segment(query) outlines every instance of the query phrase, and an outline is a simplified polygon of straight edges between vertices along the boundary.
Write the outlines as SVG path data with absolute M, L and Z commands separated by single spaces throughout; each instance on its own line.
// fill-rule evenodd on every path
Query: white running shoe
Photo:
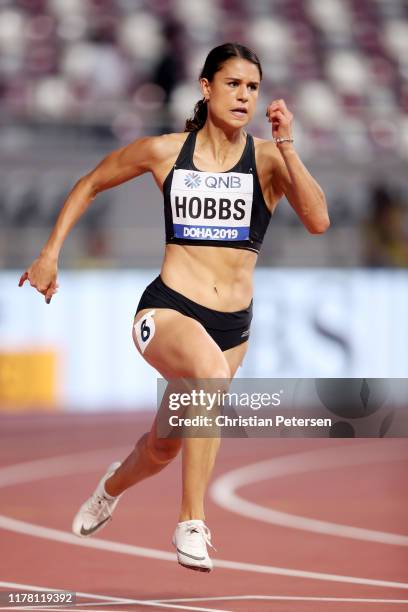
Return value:
M 194 519 L 178 523 L 172 541 L 174 546 L 176 547 L 178 563 L 187 568 L 198 571 L 209 572 L 213 569 L 213 564 L 208 554 L 207 548 L 207 544 L 215 550 L 211 542 L 211 535 L 210 531 L 203 521 Z
M 122 462 L 115 462 L 110 465 L 106 473 L 100 481 L 93 495 L 81 506 L 72 523 L 72 530 L 74 534 L 83 537 L 90 536 L 105 526 L 108 521 L 112 518 L 112 514 L 122 495 L 112 498 L 106 497 L 106 492 L 104 486 L 106 481 L 120 466 Z

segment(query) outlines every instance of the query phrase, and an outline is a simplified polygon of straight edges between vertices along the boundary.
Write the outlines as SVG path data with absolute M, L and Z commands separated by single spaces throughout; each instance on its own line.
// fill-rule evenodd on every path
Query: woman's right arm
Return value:
M 68 196 L 62 208 L 52 231 L 39 256 L 23 274 L 20 279 L 19 286 L 23 285 L 26 280 L 41 293 L 45 296 L 46 302 L 50 302 L 52 296 L 57 290 L 57 270 L 58 258 L 65 239 L 75 224 L 86 211 L 97 194 L 105 190 L 121 184 L 150 170 L 153 164 L 161 159 L 164 153 L 163 141 L 162 137 L 145 137 L 137 140 L 126 146 L 111 153 L 98 164 L 91 172 L 79 179 Z

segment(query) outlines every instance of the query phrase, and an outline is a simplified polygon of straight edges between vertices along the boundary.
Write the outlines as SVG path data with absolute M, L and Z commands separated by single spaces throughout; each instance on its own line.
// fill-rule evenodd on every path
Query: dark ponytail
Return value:
M 207 103 L 204 98 L 199 100 L 196 104 L 194 108 L 194 114 L 192 118 L 186 120 L 185 127 L 185 132 L 189 132 L 196 131 L 200 130 L 204 125 L 206 121 L 208 112 L 207 109 Z
M 262 69 L 259 59 L 256 54 L 247 47 L 236 43 L 226 43 L 212 49 L 209 53 L 206 59 L 199 78 L 206 78 L 210 83 L 214 76 L 223 66 L 228 59 L 235 58 L 240 58 L 249 61 L 257 66 L 262 80 Z M 206 121 L 208 113 L 207 107 L 207 103 L 205 99 L 201 99 L 195 104 L 193 117 L 186 120 L 184 132 L 190 132 L 200 130 L 204 125 Z

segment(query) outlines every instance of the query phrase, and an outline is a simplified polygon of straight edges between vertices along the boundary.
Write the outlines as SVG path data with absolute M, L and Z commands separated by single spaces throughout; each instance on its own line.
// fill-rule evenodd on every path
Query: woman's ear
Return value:
M 201 79 L 200 80 L 200 86 L 204 100 L 208 102 L 210 95 L 210 84 L 208 80 L 209 79 L 203 78 Z

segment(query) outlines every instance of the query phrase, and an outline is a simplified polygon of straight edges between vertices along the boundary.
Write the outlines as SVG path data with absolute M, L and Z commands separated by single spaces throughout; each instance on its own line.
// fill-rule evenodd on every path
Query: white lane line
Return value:
M 39 605 L 30 607 L 26 607 L 18 605 L 20 606 L 6 607 L 0 607 L 0 610 L 12 610 L 16 611 L 16 609 L 20 610 L 29 611 L 33 611 L 47 610 L 47 612 L 59 612 L 63 611 L 76 612 L 89 612 L 89 608 L 79 608 L 71 606 L 67 608 L 67 607 L 50 608 L 46 607 L 39 607 Z M 123 610 L 113 610 L 109 609 L 109 612 L 126 612 Z M 106 610 L 101 610 L 93 609 L 93 612 L 106 612 Z M 100 603 L 96 605 L 101 605 Z M 110 605 L 109 603 L 105 605 Z
M 69 533 L 52 528 L 48 528 L 0 515 L 0 527 L 13 532 L 88 548 L 91 548 L 135 556 L 141 556 L 150 558 L 175 562 L 175 555 L 169 552 L 95 538 L 90 539 L 80 538 Z M 408 583 L 390 581 L 332 574 L 284 568 L 272 566 L 218 559 L 214 559 L 214 565 L 225 569 L 283 576 L 318 580 L 389 588 L 408 589 Z
M 121 456 L 128 454 L 131 450 L 131 446 L 127 447 L 120 447 L 103 450 L 88 451 L 83 453 L 63 455 L 51 458 L 39 459 L 0 468 L 0 488 L 25 483 L 30 483 L 38 480 L 64 476 L 81 473 L 86 473 L 106 467 L 107 463 L 112 462 L 112 455 Z
M 366 453 L 370 445 L 348 446 L 346 451 L 337 446 L 323 449 L 288 455 L 248 465 L 228 472 L 216 479 L 210 489 L 210 495 L 215 503 L 227 510 L 249 518 L 281 526 L 334 536 L 391 545 L 408 546 L 408 536 L 318 520 L 275 510 L 269 507 L 265 507 L 245 499 L 236 492 L 239 488 L 265 480 L 342 467 L 371 464 L 375 462 L 387 462 L 408 459 L 408 445 L 406 441 L 383 448 L 383 454 L 379 457 L 377 447 L 375 456 Z
M 233 611 L 223 609 L 205 608 L 193 606 L 186 606 L 178 604 L 160 602 L 156 602 L 156 600 L 141 600 L 103 595 L 84 592 L 76 591 L 76 596 L 92 599 L 100 600 L 98 605 L 108 605 L 108 602 L 112 602 L 116 605 L 127 604 L 136 605 L 140 605 L 148 607 L 156 607 L 180 610 L 187 610 L 195 612 L 231 612 Z M 62 590 L 35 585 L 30 585 L 11 582 L 0 581 L 0 587 L 23 590 L 51 592 L 57 592 Z M 68 609 L 73 610 L 77 609 L 71 605 Z M 37 611 L 39 609 L 37 605 L 36 607 Z M 80 605 L 84 605 L 81 601 Z M 17 609 L 21 609 L 19 605 Z
M 211 597 L 189 598 L 158 600 L 157 601 L 189 602 L 196 601 L 227 601 L 250 600 L 297 601 L 310 601 L 339 602 L 372 603 L 379 603 L 404 604 L 408 603 L 408 600 L 396 599 L 363 598 L 330 597 L 308 596 L 293 596 L 275 595 L 271 596 L 265 595 L 245 595 L 241 596 L 227 596 Z
M 154 607 L 157 611 L 157 608 L 177 610 L 183 610 L 195 612 L 232 612 L 234 611 L 224 609 L 208 608 L 193 606 L 188 606 L 177 604 L 178 605 L 146 600 L 132 600 L 121 603 L 122 602 L 105 603 L 102 601 L 97 604 L 98 606 L 123 605 Z M 0 607 L 0 610 L 24 610 L 28 611 L 31 610 L 57 612 L 64 611 L 79 612 L 81 610 L 74 606 L 54 608 L 49 608 L 46 606 L 15 606 L 11 607 Z M 82 612 L 89 612 L 89 608 L 82 609 Z M 117 610 L 116 612 L 127 612 L 123 610 Z M 114 611 L 109 608 L 109 612 L 115 612 Z M 92 607 L 93 612 L 98 612 L 93 609 Z M 99 612 L 107 612 L 102 610 Z M 81 604 L 82 606 L 87 604 Z
M 157 604 L 171 602 L 176 603 L 206 601 L 210 602 L 215 601 L 252 601 L 256 600 L 269 601 L 291 601 L 314 602 L 353 603 L 370 603 L 377 604 L 381 603 L 398 604 L 407 604 L 408 600 L 398 599 L 363 598 L 341 597 L 298 596 L 292 596 L 276 595 L 272 596 L 262 595 L 247 595 L 243 596 L 228 596 L 187 598 L 158 600 L 149 600 L 148 603 Z M 86 608 L 79 608 L 75 606 L 63 607 L 43 607 L 49 612 L 59 612 L 62 610 L 75 610 L 75 612 L 89 612 L 90 607 L 102 605 L 106 607 L 117 605 L 125 605 L 118 602 L 113 602 L 83 603 L 82 601 L 81 606 L 86 606 Z M 18 610 L 39 610 L 39 605 L 35 606 L 18 606 Z M 0 610 L 15 610 L 17 606 L 9 606 L 7 607 L 0 607 Z M 113 610 L 109 607 L 109 612 L 125 612 L 122 610 Z M 92 612 L 104 612 L 106 611 L 98 610 L 92 607 Z M 215 608 L 210 608 L 211 612 L 217 612 Z M 202 608 L 189 608 L 196 611 Z M 138 604 L 137 599 L 132 602 Z M 184 606 L 180 609 L 186 609 Z
M 67 532 L 41 526 L 0 515 L 0 528 L 22 534 L 79 546 L 130 555 L 175 562 L 175 556 L 171 552 L 137 546 L 95 538 L 89 539 L 79 538 Z M 255 564 L 216 559 L 214 565 L 221 568 L 227 569 L 310 579 L 389 588 L 408 589 L 408 583 L 404 583 L 349 576 L 330 574 Z M 56 457 L 40 460 L 42 465 L 38 467 L 38 461 L 28 462 L 0 469 L 0 487 L 13 484 L 13 477 L 18 482 L 28 482 L 27 477 L 23 481 L 23 475 L 29 473 L 34 474 L 35 479 L 48 478 L 50 471 L 56 476 L 55 462 L 62 469 L 64 474 L 68 473 L 66 464 L 72 463 L 71 468 L 75 465 L 77 457 L 91 469 L 87 456 L 91 458 L 99 453 L 104 457 L 112 453 L 112 449 L 104 451 L 93 451 L 79 455 L 68 455 L 61 457 Z M 299 470 L 298 459 L 299 455 L 292 455 L 296 460 L 296 469 Z M 360 445 L 356 450 L 360 450 L 366 445 Z M 30 467 L 31 463 L 35 466 L 34 471 Z M 7 478 L 3 477 L 6 470 L 8 474 Z
M 89 612 L 89 608 L 78 608 L 74 606 L 64 607 L 50 608 L 46 606 L 39 607 L 39 605 L 35 606 L 22 606 L 18 606 L 6 607 L 0 607 L 0 610 L 14 610 L 14 612 L 17 610 L 32 611 L 36 611 L 59 612 L 64 611 L 73 612 Z M 109 612 L 127 612 L 124 610 L 113 610 L 109 608 Z M 104 610 L 92 609 L 92 612 L 107 612 L 104 608 Z M 96 605 L 100 606 L 102 605 L 107 606 L 111 605 L 110 603 L 105 604 L 100 602 Z M 197 607 L 192 609 L 197 610 Z M 112 604 L 117 605 L 119 604 Z
M 17 533 L 24 534 L 45 539 L 87 548 L 112 552 L 160 560 L 176 562 L 176 558 L 175 554 L 168 551 L 164 551 L 156 549 L 137 546 L 93 537 L 90 539 L 80 538 L 71 533 L 51 528 L 41 526 L 0 515 L 0 528 L 1 528 Z

